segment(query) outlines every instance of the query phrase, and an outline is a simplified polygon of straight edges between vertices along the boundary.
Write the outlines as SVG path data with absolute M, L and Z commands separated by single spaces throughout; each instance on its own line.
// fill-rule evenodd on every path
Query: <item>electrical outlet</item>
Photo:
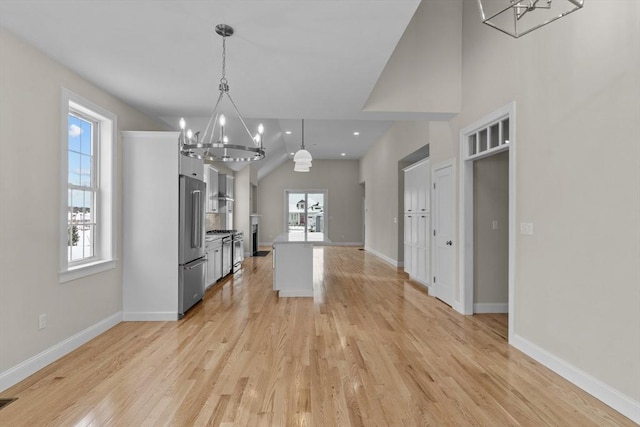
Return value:
M 46 313 L 39 315 L 39 329 L 41 330 L 46 328 L 47 324 L 46 317 Z
M 394 217 L 393 219 L 393 223 L 397 223 L 397 217 Z
M 493 230 L 497 230 L 498 228 L 498 222 L 497 220 L 493 220 L 492 223 L 492 228 Z

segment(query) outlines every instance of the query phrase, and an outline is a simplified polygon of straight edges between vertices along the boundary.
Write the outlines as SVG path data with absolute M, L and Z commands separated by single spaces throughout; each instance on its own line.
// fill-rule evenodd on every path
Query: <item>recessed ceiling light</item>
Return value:
M 290 155 L 293 156 L 296 154 L 292 152 L 291 151 Z
M 285 132 L 287 135 L 291 135 L 292 133 L 292 131 L 287 131 Z
M 346 153 L 341 153 L 341 156 L 346 156 Z
M 354 132 L 353 133 L 354 136 L 359 136 L 360 134 L 360 132 L 356 131 Z

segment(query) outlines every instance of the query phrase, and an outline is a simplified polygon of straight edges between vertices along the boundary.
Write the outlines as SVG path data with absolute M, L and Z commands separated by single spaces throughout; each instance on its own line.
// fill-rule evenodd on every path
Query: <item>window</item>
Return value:
M 466 135 L 467 141 L 467 149 L 466 158 L 481 158 L 496 152 L 502 151 L 507 148 L 509 141 L 509 116 L 496 119 L 471 133 Z
M 324 240 L 327 230 L 327 225 L 326 206 L 327 194 L 326 190 L 313 191 L 295 190 L 286 190 L 287 218 L 286 229 L 288 233 L 305 233 L 310 240 Z
M 61 196 L 63 209 L 61 221 L 61 273 L 60 280 L 63 282 L 110 269 L 115 267 L 114 238 L 114 191 L 113 183 L 116 116 L 67 90 L 63 90 L 62 103 L 62 192 Z

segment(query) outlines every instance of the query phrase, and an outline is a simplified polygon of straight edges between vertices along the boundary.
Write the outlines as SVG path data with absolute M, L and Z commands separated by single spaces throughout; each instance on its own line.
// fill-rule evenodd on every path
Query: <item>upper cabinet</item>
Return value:
M 227 179 L 227 188 L 226 193 L 228 198 L 231 199 L 235 199 L 234 188 L 234 177 L 228 176 Z
M 404 212 L 409 214 L 414 213 L 425 213 L 430 211 L 430 163 L 428 159 L 404 169 L 405 177 L 404 190 Z
M 204 180 L 204 163 L 202 159 L 193 158 L 188 156 L 183 155 L 179 155 L 179 172 L 181 175 L 190 176 L 200 180 Z
M 207 184 L 206 212 L 211 213 L 218 213 L 219 209 L 218 192 L 218 183 L 219 177 L 218 170 L 208 164 L 204 164 L 204 179 Z

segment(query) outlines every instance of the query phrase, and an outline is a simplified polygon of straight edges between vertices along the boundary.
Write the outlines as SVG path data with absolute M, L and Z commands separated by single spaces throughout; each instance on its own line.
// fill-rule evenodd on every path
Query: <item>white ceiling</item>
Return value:
M 0 25 L 119 98 L 176 129 L 178 117 L 184 116 L 194 130 L 203 129 L 217 99 L 221 67 L 222 38 L 213 31 L 216 24 L 225 23 L 235 28 L 235 34 L 227 40 L 227 75 L 231 95 L 250 128 L 260 121 L 265 123 L 265 143 L 268 159 L 262 161 L 271 168 L 300 146 L 300 119 L 305 118 L 305 144 L 315 159 L 358 158 L 382 135 L 395 119 L 414 119 L 415 115 L 379 112 L 363 112 L 362 108 L 421 0 L 265 0 L 258 1 L 176 0 L 120 0 L 0 0 Z

